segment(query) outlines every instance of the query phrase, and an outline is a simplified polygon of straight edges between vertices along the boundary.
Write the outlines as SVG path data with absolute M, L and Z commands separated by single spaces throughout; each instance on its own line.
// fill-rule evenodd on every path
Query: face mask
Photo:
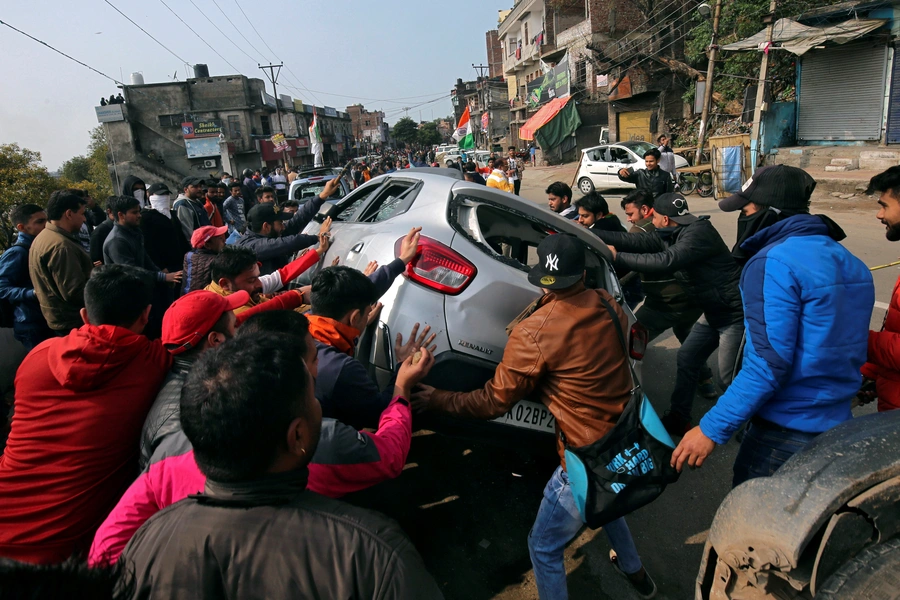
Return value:
M 232 179 L 228 178 L 224 178 L 226 179 L 223 179 L 223 183 L 225 183 L 227 185 L 231 183 Z
M 152 208 L 170 218 L 171 218 L 170 200 L 168 195 L 150 195 L 149 201 Z
M 741 245 L 748 239 L 763 229 L 778 222 L 783 218 L 780 210 L 770 207 L 764 210 L 761 210 L 751 215 L 738 217 L 737 234 L 737 242 L 732 252 L 733 256 L 737 259 L 741 260 L 750 258 L 750 254 L 741 249 Z
M 144 205 L 145 195 L 145 191 L 140 189 L 133 191 L 133 195 L 139 202 L 142 206 Z

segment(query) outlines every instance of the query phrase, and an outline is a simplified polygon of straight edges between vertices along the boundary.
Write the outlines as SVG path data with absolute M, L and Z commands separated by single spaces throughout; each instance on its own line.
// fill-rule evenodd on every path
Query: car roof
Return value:
M 298 177 L 291 185 L 324 181 L 328 181 L 337 177 L 337 175 L 333 173 L 329 173 L 325 174 L 319 175 L 314 175 L 311 177 Z

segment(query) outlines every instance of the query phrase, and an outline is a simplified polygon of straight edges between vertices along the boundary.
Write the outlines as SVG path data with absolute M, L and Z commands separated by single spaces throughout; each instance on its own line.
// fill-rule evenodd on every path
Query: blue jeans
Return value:
M 733 488 L 752 478 L 771 476 L 793 455 L 804 448 L 807 444 L 819 434 L 803 432 L 794 430 L 780 430 L 775 428 L 763 427 L 751 421 L 745 432 L 733 468 Z
M 735 374 L 737 356 L 739 352 L 744 332 L 744 325 L 742 321 L 718 328 L 711 326 L 704 316 L 697 321 L 678 351 L 676 360 L 677 370 L 675 386 L 671 398 L 671 410 L 690 420 L 694 396 L 698 381 L 700 370 L 718 346 L 718 365 L 720 378 L 719 385 L 725 390 L 731 383 Z
M 528 536 L 528 546 L 540 600 L 564 600 L 568 598 L 564 560 L 565 546 L 574 538 L 584 525 L 578 512 L 565 470 L 560 466 L 555 471 L 546 485 L 543 498 L 534 524 Z M 624 517 L 603 526 L 610 545 L 617 552 L 619 565 L 626 574 L 637 573 L 643 567 Z

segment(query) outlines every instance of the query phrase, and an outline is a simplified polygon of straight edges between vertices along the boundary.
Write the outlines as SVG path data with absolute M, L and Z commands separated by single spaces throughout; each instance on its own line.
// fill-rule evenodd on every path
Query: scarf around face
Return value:
M 353 354 L 361 332 L 357 329 L 330 318 L 314 315 L 308 315 L 309 323 L 309 330 L 314 339 L 334 347 L 352 357 Z

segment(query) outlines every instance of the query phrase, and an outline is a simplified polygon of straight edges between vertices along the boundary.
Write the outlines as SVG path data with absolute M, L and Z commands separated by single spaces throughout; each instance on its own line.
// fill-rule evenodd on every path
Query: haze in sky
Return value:
M 458 77 L 471 81 L 477 74 L 471 64 L 486 64 L 485 31 L 497 28 L 498 10 L 511 7 L 513 0 L 498 1 L 456 0 L 452 3 L 400 0 L 349 0 L 260 2 L 249 0 L 108 0 L 173 52 L 164 49 L 119 13 L 105 0 L 11 0 L 3 2 L 0 19 L 127 85 L 131 72 L 142 72 L 147 84 L 194 77 L 186 63 L 206 63 L 212 76 L 240 73 L 265 80 L 257 64 L 285 62 L 277 91 L 313 104 L 341 109 L 360 101 L 369 110 L 382 109 L 391 125 L 404 115 L 408 106 L 410 118 L 428 120 L 453 114 L 449 94 Z M 0 143 L 15 143 L 41 153 L 45 167 L 53 171 L 71 157 L 86 153 L 90 130 L 97 125 L 94 108 L 102 98 L 119 92 L 114 82 L 67 59 L 7 27 L 0 25 L 0 52 L 5 80 L 0 89 Z M 167 5 L 186 23 L 180 22 Z

